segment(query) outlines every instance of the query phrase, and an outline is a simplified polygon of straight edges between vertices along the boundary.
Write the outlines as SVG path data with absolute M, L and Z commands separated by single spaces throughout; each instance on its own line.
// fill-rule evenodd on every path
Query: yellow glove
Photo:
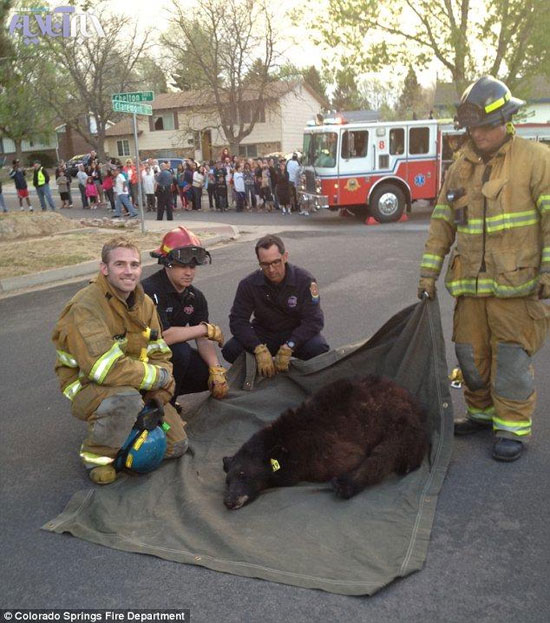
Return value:
M 538 290 L 538 299 L 546 299 L 550 298 L 550 273 L 546 272 L 544 273 L 540 273 L 539 277 Z
M 273 377 L 276 373 L 276 368 L 275 368 L 271 354 L 269 350 L 265 344 L 260 344 L 254 349 L 254 353 L 256 360 L 258 371 L 261 376 L 268 377 Z
M 215 341 L 222 347 L 224 343 L 224 337 L 221 329 L 218 325 L 208 323 L 203 321 L 200 324 L 205 326 L 207 330 L 206 336 L 208 340 Z
M 278 372 L 284 372 L 288 371 L 290 359 L 293 351 L 285 342 L 279 349 L 274 358 L 274 363 L 275 367 Z
M 436 293 L 435 278 L 423 277 L 419 279 L 418 292 L 418 297 L 421 301 L 423 299 L 426 293 L 429 299 L 435 299 Z
M 208 387 L 212 396 L 218 399 L 223 399 L 227 394 L 229 390 L 229 387 L 225 376 L 226 372 L 225 368 L 221 366 L 211 366 L 209 370 Z

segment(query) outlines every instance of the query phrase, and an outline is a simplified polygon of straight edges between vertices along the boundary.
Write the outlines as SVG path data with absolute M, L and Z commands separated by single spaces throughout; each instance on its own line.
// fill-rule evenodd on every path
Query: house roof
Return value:
M 131 116 L 123 119 L 117 123 L 108 128 L 105 133 L 106 137 L 113 136 L 125 136 L 133 134 L 133 125 Z M 138 120 L 138 135 L 142 133 L 143 131 L 139 129 L 139 118 Z
M 189 108 L 198 106 L 215 105 L 215 100 L 211 90 L 199 90 L 183 91 L 158 94 L 152 103 L 154 110 L 159 110 Z M 278 81 L 267 85 L 264 94 L 264 99 L 278 99 L 295 89 L 301 84 L 320 104 L 324 104 L 324 99 L 311 88 L 306 82 L 299 80 L 294 80 L 290 81 Z M 243 97 L 244 101 L 255 101 L 258 97 L 258 91 L 251 88 L 243 93 Z

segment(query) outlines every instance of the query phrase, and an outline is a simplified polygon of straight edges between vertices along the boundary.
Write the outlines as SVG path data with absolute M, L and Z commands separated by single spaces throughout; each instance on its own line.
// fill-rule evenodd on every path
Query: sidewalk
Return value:
M 82 279 L 94 276 L 98 271 L 99 263 L 99 259 L 68 266 L 47 270 L 32 274 L 15 277 L 0 279 L 0 296 L 20 294 L 27 290 L 34 289 L 42 289 L 63 283 Z M 193 225 L 193 230 L 200 237 L 206 233 L 214 235 L 207 238 L 207 245 L 209 249 L 216 245 L 238 239 L 240 235 L 237 227 L 229 224 L 201 221 L 195 221 Z M 177 226 L 174 221 L 145 221 L 146 230 L 152 232 L 159 231 L 159 242 L 163 234 Z M 158 262 L 148 254 L 153 248 L 142 252 L 141 258 L 143 267 L 154 264 Z

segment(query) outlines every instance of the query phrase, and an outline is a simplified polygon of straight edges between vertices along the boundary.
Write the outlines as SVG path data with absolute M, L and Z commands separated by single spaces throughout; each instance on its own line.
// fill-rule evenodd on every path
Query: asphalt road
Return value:
M 550 514 L 549 456 L 550 424 L 545 412 L 550 401 L 550 353 L 547 345 L 536 358 L 539 404 L 535 420 L 535 436 L 523 458 L 512 465 L 492 461 L 490 433 L 456 441 L 449 470 L 439 500 L 425 569 L 395 582 L 371 598 L 346 597 L 218 573 L 206 569 L 108 549 L 68 536 L 42 532 L 39 527 L 59 513 L 75 491 L 89 486 L 77 454 L 84 425 L 71 417 L 53 372 L 54 352 L 49 336 L 64 303 L 84 284 L 72 284 L 0 300 L 2 351 L 0 381 L 2 391 L 1 498 L 2 555 L 0 565 L 0 608 L 190 608 L 193 622 L 267 622 L 354 621 L 427 623 L 456 622 L 546 623 L 550 609 L 548 582 L 550 567 L 550 544 L 548 521 Z M 196 284 L 208 295 L 211 319 L 228 332 L 227 314 L 239 279 L 255 267 L 252 239 L 261 233 L 255 226 L 281 230 L 292 261 L 307 268 L 318 278 L 326 323 L 325 335 L 333 347 L 353 343 L 370 335 L 397 311 L 415 301 L 418 265 L 427 231 L 427 211 L 404 223 L 373 227 L 362 226 L 352 219 L 337 219 L 329 215 L 301 216 L 225 214 L 223 219 L 251 232 L 239 242 L 213 249 L 213 265 L 199 268 Z M 455 361 L 450 341 L 452 300 L 440 287 L 440 302 L 450 368 Z M 455 414 L 463 408 L 460 391 L 453 391 Z M 185 217 L 191 227 L 193 217 L 204 221 L 205 213 Z

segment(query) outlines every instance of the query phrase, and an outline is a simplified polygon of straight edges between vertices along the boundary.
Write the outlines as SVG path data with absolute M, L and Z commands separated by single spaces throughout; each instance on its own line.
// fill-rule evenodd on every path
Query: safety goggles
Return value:
M 485 126 L 490 127 L 495 127 L 503 123 L 503 118 L 499 115 L 489 115 L 500 107 L 492 108 L 488 106 L 484 109 L 476 104 L 468 103 L 464 103 L 457 109 L 457 118 L 459 126 L 464 128 Z
M 207 263 L 211 263 L 211 257 L 208 251 L 206 251 L 203 247 L 193 246 L 187 246 L 171 250 L 168 255 L 169 261 L 185 265 L 202 265 Z

